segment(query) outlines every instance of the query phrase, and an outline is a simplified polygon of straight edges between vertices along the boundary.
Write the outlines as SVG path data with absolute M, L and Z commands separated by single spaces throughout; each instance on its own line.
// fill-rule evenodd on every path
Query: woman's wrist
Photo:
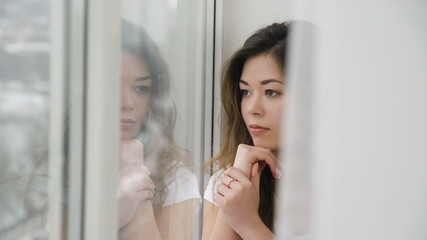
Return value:
M 236 160 L 233 165 L 234 168 L 238 168 L 239 169 L 249 178 L 250 178 L 250 173 L 252 166 L 249 162 L 249 165 L 247 162 Z
M 138 209 L 137 211 L 139 215 L 147 215 L 147 213 L 155 212 L 154 211 L 152 204 L 152 201 L 150 200 L 145 200 L 143 201 L 142 201 L 138 207 Z
M 240 235 L 242 239 L 246 240 L 267 239 L 274 239 L 274 235 L 262 221 L 258 216 L 253 222 L 248 224 L 244 224 L 241 229 L 235 229 L 236 232 Z

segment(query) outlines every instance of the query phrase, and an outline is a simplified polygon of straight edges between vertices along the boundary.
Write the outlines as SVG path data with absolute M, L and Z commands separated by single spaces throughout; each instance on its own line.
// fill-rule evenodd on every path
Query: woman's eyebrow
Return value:
M 137 81 L 142 81 L 151 80 L 151 76 L 146 76 L 144 77 L 142 77 L 135 80 Z
M 249 86 L 249 85 L 246 81 L 242 80 L 241 80 L 238 82 L 244 85 Z
M 283 85 L 284 83 L 285 82 L 275 79 L 269 79 L 261 81 L 260 85 L 261 84 L 262 85 L 266 85 L 270 83 L 275 82 Z M 249 86 L 249 85 L 246 81 L 242 80 L 239 80 L 239 84 L 240 83 L 244 85 Z
M 268 79 L 266 80 L 261 81 L 261 85 L 265 85 L 270 83 L 275 82 L 279 83 L 283 85 L 285 83 L 279 80 L 273 79 Z

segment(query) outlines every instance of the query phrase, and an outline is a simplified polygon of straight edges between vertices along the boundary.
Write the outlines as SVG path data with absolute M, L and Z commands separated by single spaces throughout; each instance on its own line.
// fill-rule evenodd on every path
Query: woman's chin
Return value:
M 279 146 L 276 144 L 270 144 L 263 142 L 258 142 L 260 143 L 255 142 L 254 145 L 256 147 L 258 147 L 268 149 L 272 151 L 273 152 L 277 152 L 279 150 Z
M 123 141 L 130 140 L 134 138 L 134 137 L 133 135 L 126 132 L 121 132 L 120 140 Z

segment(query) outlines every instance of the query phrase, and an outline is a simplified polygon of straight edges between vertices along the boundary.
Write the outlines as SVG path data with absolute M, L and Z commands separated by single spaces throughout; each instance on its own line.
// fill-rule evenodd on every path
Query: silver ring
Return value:
M 233 178 L 231 178 L 228 183 L 227 186 L 229 188 L 230 188 L 230 184 L 234 181 L 236 180 Z

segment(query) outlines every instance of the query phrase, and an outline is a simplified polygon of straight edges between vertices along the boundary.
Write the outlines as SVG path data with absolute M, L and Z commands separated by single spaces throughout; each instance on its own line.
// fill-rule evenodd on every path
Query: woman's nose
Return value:
M 261 96 L 253 95 L 248 101 L 247 109 L 249 114 L 256 116 L 263 115 L 264 113 L 264 104 Z
M 121 109 L 124 110 L 132 110 L 133 108 L 133 102 L 129 92 L 125 90 L 123 86 L 122 88 L 121 95 Z

